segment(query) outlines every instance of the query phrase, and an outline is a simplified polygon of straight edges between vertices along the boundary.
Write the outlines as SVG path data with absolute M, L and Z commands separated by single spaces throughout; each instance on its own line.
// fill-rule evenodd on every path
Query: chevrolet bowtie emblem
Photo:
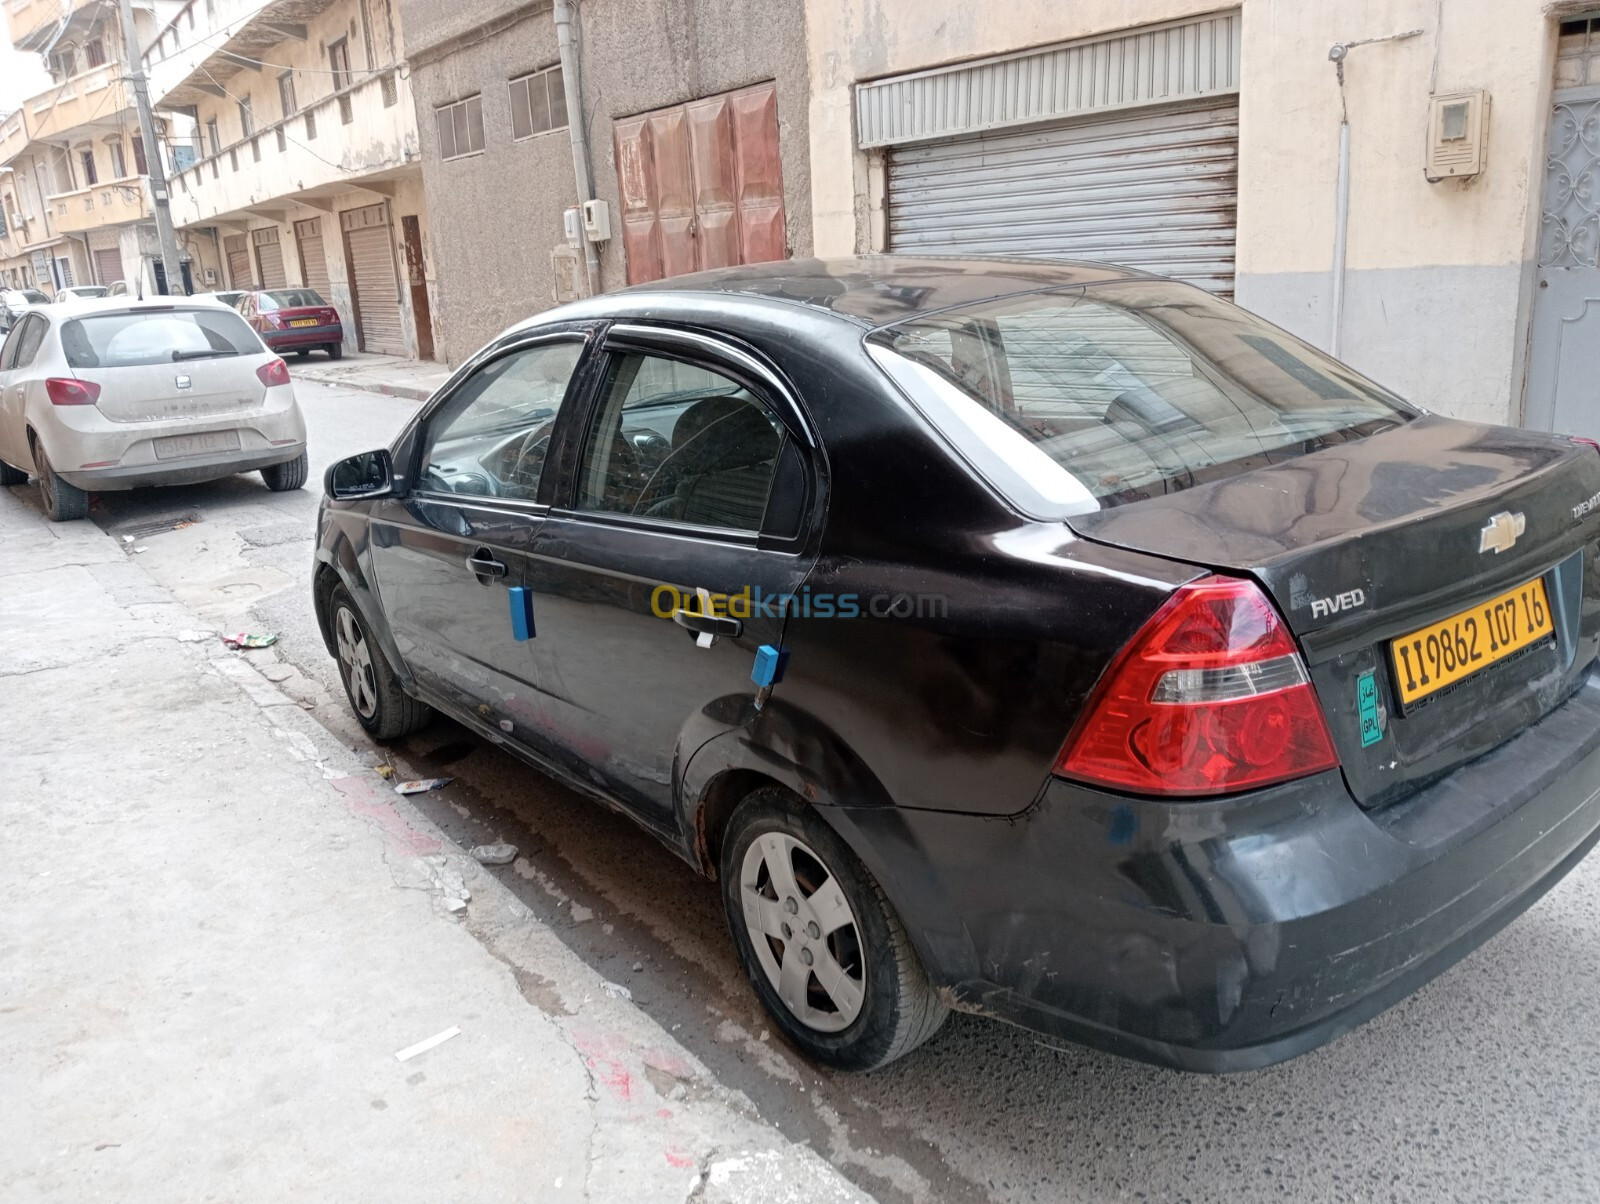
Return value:
M 1492 551 L 1498 554 L 1511 548 L 1526 529 L 1525 515 L 1521 513 L 1500 512 L 1490 518 L 1480 533 L 1479 554 Z

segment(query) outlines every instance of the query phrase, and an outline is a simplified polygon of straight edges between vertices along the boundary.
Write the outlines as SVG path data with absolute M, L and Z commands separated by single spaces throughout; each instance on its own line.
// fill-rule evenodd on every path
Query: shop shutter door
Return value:
M 325 246 L 321 231 L 320 219 L 312 219 L 294 223 L 304 282 L 326 300 L 331 297 L 331 284 L 325 252 Z
M 109 249 L 96 249 L 93 254 L 96 276 L 100 285 L 108 285 L 125 279 L 121 255 L 119 249 L 111 248 Z
M 224 246 L 227 263 L 229 288 L 239 290 L 248 290 L 255 286 L 246 237 L 242 235 L 236 236 L 224 236 Z
M 340 217 L 362 351 L 404 356 L 406 349 L 402 325 L 392 234 L 385 205 L 343 212 Z
M 1167 108 L 1127 110 L 1097 118 L 971 135 L 891 150 L 888 162 L 888 250 L 904 253 L 1074 258 L 1122 264 L 1178 278 L 1228 297 L 1233 292 L 1237 195 L 1238 103 L 1230 98 Z
M 287 286 L 287 277 L 278 230 L 274 229 L 260 229 L 252 232 L 259 269 L 259 279 L 264 289 L 279 289 Z

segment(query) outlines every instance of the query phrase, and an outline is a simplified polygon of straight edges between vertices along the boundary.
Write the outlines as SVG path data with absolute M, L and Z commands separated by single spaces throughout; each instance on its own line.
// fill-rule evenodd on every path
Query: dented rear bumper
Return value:
M 1572 698 L 1506 744 L 1389 808 L 1368 813 L 1354 803 L 1337 771 L 1228 800 L 1178 804 L 1121 798 L 1054 780 L 1033 809 L 1009 820 L 884 808 L 826 811 L 890 892 L 935 981 L 958 1006 L 1134 1058 L 1194 1071 L 1229 1072 L 1265 1066 L 1306 1052 L 1357 1026 L 1439 974 L 1523 912 L 1580 860 L 1600 837 L 1600 681 L 1592 671 Z

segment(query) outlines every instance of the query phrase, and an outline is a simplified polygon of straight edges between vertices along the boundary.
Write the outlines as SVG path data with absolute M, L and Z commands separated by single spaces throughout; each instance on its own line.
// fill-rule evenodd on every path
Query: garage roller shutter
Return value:
M 225 236 L 224 243 L 229 288 L 237 290 L 247 290 L 252 288 L 254 281 L 246 237 L 242 235 Z
M 93 250 L 93 257 L 97 282 L 102 285 L 106 285 L 125 280 L 125 275 L 120 250 L 114 248 Z
M 401 356 L 406 355 L 391 229 L 384 205 L 346 212 L 340 216 L 352 287 L 361 350 Z
M 331 298 L 331 283 L 325 253 L 325 245 L 321 232 L 320 218 L 295 222 L 295 229 L 304 283 L 325 299 Z
M 1145 108 L 1037 127 L 989 132 L 892 149 L 888 161 L 888 250 L 902 253 L 1073 258 L 1123 264 L 1179 278 L 1227 297 L 1233 291 L 1237 192 L 1238 103 L 1232 97 L 1157 109 Z
M 274 228 L 254 230 L 251 236 L 255 246 L 261 286 L 266 289 L 280 289 L 287 286 L 287 277 L 278 230 Z

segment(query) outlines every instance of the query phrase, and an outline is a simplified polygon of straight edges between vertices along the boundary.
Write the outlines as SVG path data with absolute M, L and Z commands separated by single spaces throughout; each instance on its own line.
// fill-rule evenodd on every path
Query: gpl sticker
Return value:
M 1379 704 L 1378 693 L 1374 671 L 1370 670 L 1359 675 L 1357 683 L 1358 707 L 1362 748 L 1368 747 L 1381 741 L 1384 735 L 1384 716 Z

